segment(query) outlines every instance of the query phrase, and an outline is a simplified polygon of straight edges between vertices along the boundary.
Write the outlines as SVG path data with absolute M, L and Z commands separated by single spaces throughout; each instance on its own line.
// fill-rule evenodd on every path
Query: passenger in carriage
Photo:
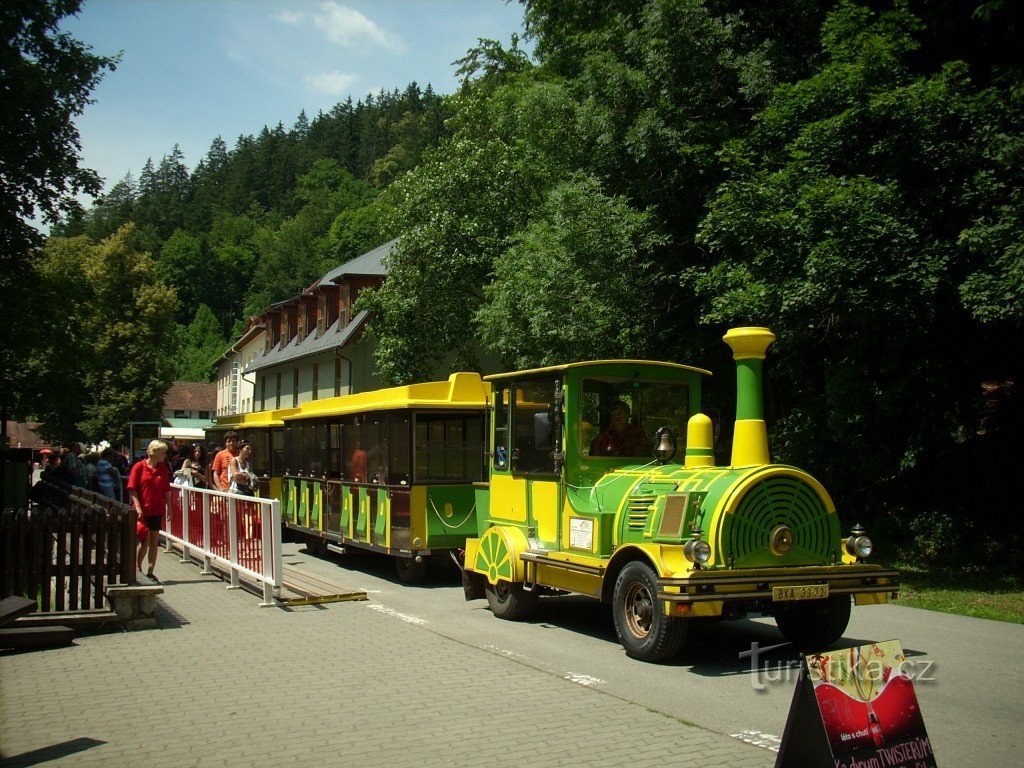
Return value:
M 346 468 L 348 478 L 355 482 L 367 482 L 367 457 L 366 452 L 362 449 L 360 440 L 357 437 L 354 442 L 354 447 L 347 459 Z

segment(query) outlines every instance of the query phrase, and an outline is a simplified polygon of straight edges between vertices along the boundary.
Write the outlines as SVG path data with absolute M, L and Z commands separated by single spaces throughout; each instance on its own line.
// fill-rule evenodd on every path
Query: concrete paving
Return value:
M 342 603 L 286 609 L 258 608 L 258 598 L 243 591 L 227 591 L 223 582 L 179 561 L 179 555 L 162 553 L 156 570 L 165 588 L 157 613 L 161 629 L 82 636 L 73 647 L 0 656 L 0 751 L 3 766 L 206 766 L 277 766 L 281 765 L 410 766 L 707 766 L 764 767 L 774 765 L 775 753 L 672 718 L 587 686 L 429 631 L 370 603 Z

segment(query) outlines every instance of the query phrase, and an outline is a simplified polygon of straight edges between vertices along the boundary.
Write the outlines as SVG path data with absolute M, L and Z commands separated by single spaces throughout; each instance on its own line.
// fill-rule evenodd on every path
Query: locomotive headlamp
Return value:
M 709 561 L 711 556 L 711 549 L 708 543 L 702 539 L 702 533 L 698 528 L 692 532 L 692 538 L 684 546 L 684 556 L 689 560 L 699 566 Z
M 844 540 L 844 549 L 849 555 L 861 560 L 865 559 L 871 555 L 873 551 L 873 543 L 865 534 L 865 530 L 860 524 L 856 524 L 853 528 L 849 537 Z

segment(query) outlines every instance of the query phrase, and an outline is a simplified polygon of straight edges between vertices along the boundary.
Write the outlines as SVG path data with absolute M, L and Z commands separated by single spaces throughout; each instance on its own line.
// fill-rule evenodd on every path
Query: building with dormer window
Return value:
M 365 391 L 382 386 L 373 362 L 374 342 L 363 333 L 368 317 L 366 311 L 354 312 L 353 305 L 363 289 L 380 286 L 387 275 L 383 260 L 393 249 L 398 240 L 392 240 L 331 270 L 297 296 L 273 305 L 261 316 L 250 319 L 245 332 L 218 361 L 218 416 L 295 407 L 312 400 Z

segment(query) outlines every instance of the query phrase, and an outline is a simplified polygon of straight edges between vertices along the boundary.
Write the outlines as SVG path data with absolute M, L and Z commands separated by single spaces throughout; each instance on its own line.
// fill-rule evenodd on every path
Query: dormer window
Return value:
M 317 329 L 318 335 L 322 335 L 326 331 L 327 301 L 327 295 L 321 292 L 318 297 Z
M 347 326 L 351 320 L 351 302 L 350 287 L 347 283 L 341 286 L 338 306 L 341 319 L 339 326 L 339 330 Z

